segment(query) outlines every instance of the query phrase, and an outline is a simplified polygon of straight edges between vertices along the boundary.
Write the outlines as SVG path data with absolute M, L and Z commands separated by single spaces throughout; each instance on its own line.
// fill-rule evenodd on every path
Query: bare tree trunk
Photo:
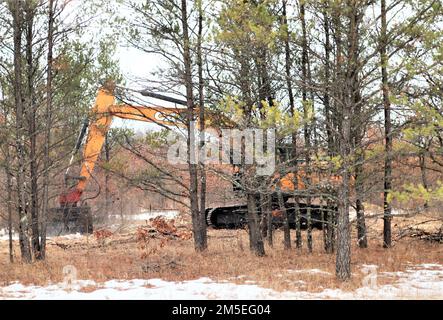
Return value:
M 323 203 L 324 199 L 322 197 L 320 200 L 321 221 L 322 227 L 323 244 L 326 252 L 328 251 L 328 247 L 327 228 L 327 215 L 328 217 L 327 206 L 326 209 Z
M 198 10 L 199 14 L 198 21 L 198 32 L 197 55 L 198 78 L 199 82 L 198 86 L 199 94 L 199 112 L 200 146 L 201 150 L 204 150 L 206 137 L 204 132 L 205 126 L 205 114 L 204 91 L 203 66 L 202 39 L 203 41 L 203 17 L 202 0 L 198 0 Z M 207 232 L 205 215 L 206 201 L 206 185 L 207 179 L 206 174 L 205 163 L 200 160 L 200 194 L 199 192 L 200 200 L 200 211 L 198 219 L 199 221 L 199 228 L 202 234 L 202 247 L 207 248 Z
M 349 68 L 350 76 L 352 79 L 352 86 L 351 97 L 354 103 L 352 111 L 351 132 L 351 139 L 353 142 L 353 152 L 356 154 L 354 164 L 355 172 L 356 213 L 357 217 L 357 241 L 360 248 L 367 248 L 367 241 L 364 206 L 364 190 L 363 179 L 364 151 L 361 144 L 363 140 L 365 131 L 365 116 L 362 109 L 361 84 L 359 80 L 359 64 L 358 60 L 360 51 L 359 44 L 359 29 L 360 19 L 358 9 L 353 10 L 353 18 L 355 22 L 355 30 L 353 30 L 353 41 L 351 45 L 355 48 L 352 52 L 351 60 L 351 64 Z
M 333 132 L 332 134 L 333 123 L 331 118 L 330 89 L 330 67 L 330 55 L 332 50 L 330 40 L 330 27 L 328 11 L 329 7 L 329 1 L 326 1 L 323 13 L 325 38 L 325 43 L 324 47 L 325 51 L 325 75 L 324 102 L 326 126 L 327 139 L 328 147 L 328 155 L 331 156 L 335 155 L 334 141 Z
M 18 167 L 16 176 L 17 184 L 18 209 L 19 215 L 19 238 L 22 260 L 26 263 L 31 263 L 32 259 L 27 232 L 28 224 L 26 212 L 25 187 L 24 181 L 25 175 L 25 164 L 24 123 L 23 89 L 22 76 L 22 57 L 21 52 L 23 25 L 23 5 L 22 1 L 18 0 L 9 3 L 13 17 L 14 47 L 14 90 L 16 113 L 16 141 L 17 163 Z
M 290 112 L 291 112 L 291 116 L 294 116 L 295 108 L 294 95 L 293 93 L 291 71 L 292 65 L 291 52 L 289 42 L 290 35 L 289 28 L 287 20 L 287 15 L 286 8 L 287 0 L 283 0 L 283 22 L 282 22 L 286 29 L 285 28 L 285 32 L 285 61 L 286 83 L 288 92 Z M 292 148 L 296 148 L 295 144 Z M 293 144 L 295 143 L 293 140 Z
M 326 219 L 327 219 L 326 226 L 326 246 L 325 248 L 327 253 L 331 254 L 334 252 L 335 244 L 335 220 L 336 212 L 332 212 L 332 201 L 328 199 L 327 202 L 327 207 L 328 209 Z
M 266 221 L 267 223 L 267 235 L 268 245 L 273 248 L 273 241 L 274 231 L 273 218 L 272 211 L 271 196 L 269 195 L 265 195 L 265 213 L 267 217 Z
M 47 65 L 46 99 L 45 121 L 45 141 L 44 150 L 43 173 L 43 193 L 41 219 L 41 256 L 44 260 L 46 256 L 46 242 L 47 214 L 49 207 L 49 172 L 51 164 L 50 155 L 49 155 L 51 139 L 52 113 L 52 85 L 53 75 L 52 71 L 54 30 L 54 0 L 49 0 L 48 5 L 49 9 L 48 14 L 48 42 Z
M 344 137 L 343 134 L 343 121 L 344 116 L 343 111 L 343 101 L 345 96 L 344 89 L 344 76 L 343 67 L 344 63 L 343 44 L 343 35 L 341 18 L 342 12 L 342 8 L 341 3 L 331 1 L 329 4 L 332 12 L 331 21 L 333 26 L 332 30 L 334 30 L 333 38 L 335 42 L 335 58 L 334 65 L 333 90 L 330 91 L 333 96 L 333 114 L 331 114 L 331 122 L 333 123 L 333 127 L 338 133 L 333 145 L 333 151 L 332 155 L 338 154 L 342 157 L 342 152 L 340 148 Z M 333 253 L 339 245 L 338 233 L 338 225 L 340 217 L 340 208 L 343 213 L 343 205 L 340 206 L 341 196 L 340 191 L 344 188 L 341 185 L 339 189 L 338 199 L 333 203 L 337 205 L 337 212 L 329 212 L 328 217 L 328 253 Z M 328 201 L 328 208 L 332 208 L 332 202 L 330 198 Z M 344 241 L 345 244 L 347 240 L 342 238 L 342 235 L 340 241 Z M 346 230 L 341 230 L 340 235 Z M 341 256 L 347 256 L 344 254 L 340 253 Z M 338 256 L 338 250 L 335 255 Z M 343 233 L 346 237 L 346 232 Z M 344 216 L 342 220 L 346 219 Z
M 289 42 L 290 35 L 289 28 L 287 20 L 287 13 L 286 8 L 287 4 L 287 0 L 283 0 L 283 5 L 282 10 L 283 20 L 282 22 L 286 29 L 285 38 L 285 63 L 286 83 L 288 92 L 290 113 L 293 118 L 296 112 L 295 107 L 295 102 L 294 98 L 292 81 L 291 72 L 292 65 L 291 52 Z M 301 248 L 302 244 L 299 206 L 298 205 L 299 199 L 297 195 L 298 181 L 298 174 L 297 151 L 297 131 L 292 132 L 292 153 L 291 151 L 292 164 L 293 170 L 292 168 L 294 191 L 294 209 L 296 233 L 296 247 Z
M 331 157 L 335 156 L 337 151 L 335 146 L 333 133 L 334 123 L 332 120 L 330 95 L 331 77 L 331 65 L 330 60 L 332 48 L 330 37 L 330 18 L 329 13 L 330 5 L 329 0 L 324 2 L 323 15 L 323 25 L 325 37 L 324 47 L 325 57 L 325 79 L 324 94 L 323 99 L 325 116 L 328 151 L 328 156 Z M 332 216 L 334 213 L 330 211 L 331 205 L 330 199 L 326 199 L 326 209 L 321 211 L 322 212 L 324 247 L 327 253 L 334 253 L 333 235 L 334 225 Z
M 331 236 L 330 236 L 332 232 L 332 223 L 330 220 L 331 212 L 329 212 L 330 208 L 329 204 L 329 200 L 321 199 L 321 203 L 320 207 L 321 213 L 322 226 L 323 240 L 323 247 L 325 248 L 325 252 L 327 253 L 331 253 L 333 252 L 333 248 Z
M 14 209 L 13 198 L 13 180 L 12 165 L 13 159 L 11 156 L 11 145 L 10 136 L 5 137 L 4 146 L 5 146 L 4 153 L 3 166 L 6 178 L 6 203 L 7 207 L 8 239 L 8 246 L 9 260 L 11 264 L 14 263 L 13 237 L 13 213 Z M 4 114 L 7 118 L 9 111 L 8 109 L 8 113 Z
M 30 207 L 32 237 L 31 235 L 32 252 L 36 260 L 42 259 L 41 252 L 39 229 L 39 219 L 38 188 L 38 178 L 37 155 L 37 145 L 36 110 L 37 106 L 35 102 L 34 87 L 34 76 L 35 70 L 33 52 L 33 41 L 34 31 L 33 27 L 34 21 L 34 5 L 30 2 L 26 2 L 26 50 L 27 72 L 27 90 L 28 112 L 29 129 L 30 149 L 29 155 L 30 159 L 29 163 L 30 167 L 30 196 L 31 200 Z
M 343 35 L 341 17 L 342 11 L 341 13 L 340 3 L 336 3 L 332 2 L 331 5 L 333 9 L 332 12 L 333 12 L 332 19 L 334 33 L 333 38 L 335 41 L 335 52 L 336 52 L 334 64 L 335 74 L 333 80 L 334 84 L 331 91 L 334 96 L 333 102 L 334 102 L 333 110 L 336 115 L 332 115 L 332 119 L 331 120 L 334 124 L 334 128 L 340 133 L 342 129 L 341 116 L 341 111 L 343 98 L 344 94 L 343 89 L 343 64 L 344 60 L 343 47 Z M 334 149 L 339 153 L 339 141 L 335 141 L 334 145 Z
M 391 231 L 392 209 L 388 198 L 392 188 L 392 148 L 391 125 L 391 109 L 389 97 L 389 90 L 387 66 L 388 65 L 387 46 L 387 16 L 386 0 L 381 0 L 381 41 L 380 50 L 381 60 L 382 82 L 383 101 L 384 111 L 385 137 L 385 153 L 384 176 L 384 211 L 383 246 L 387 248 L 391 247 Z
M 299 197 L 295 195 L 294 200 L 294 204 L 295 222 L 296 239 L 295 241 L 297 250 L 302 248 L 302 243 L 301 224 L 301 217 L 299 205 L 298 200 L 299 202 Z M 296 175 L 294 185 L 298 184 L 298 179 Z
M 348 101 L 343 108 L 343 119 L 340 146 L 340 154 L 343 160 L 341 171 L 341 175 L 342 181 L 339 192 L 338 212 L 337 235 L 336 271 L 336 276 L 339 280 L 344 281 L 350 279 L 351 275 L 350 237 L 349 218 L 349 195 L 350 167 L 348 158 L 350 153 L 350 106 Z M 352 85 L 349 82 L 348 85 Z
M 106 170 L 105 177 L 105 214 L 107 219 L 109 216 L 109 210 L 110 196 L 109 183 L 110 177 L 109 172 L 110 171 Z M 105 151 L 105 159 L 108 164 L 110 160 L 110 150 L 109 133 L 107 133 L 105 137 L 104 149 Z
M 268 234 L 268 216 L 266 200 L 267 200 L 265 195 L 262 193 L 260 193 L 260 209 L 261 213 L 260 228 L 261 233 L 263 238 L 267 238 Z
M 350 279 L 351 275 L 351 270 L 350 241 L 349 218 L 349 178 L 348 165 L 344 165 L 342 172 L 342 184 L 340 188 L 339 200 L 337 234 L 337 242 L 336 265 L 336 275 L 339 280 L 344 281 Z M 344 153 L 346 148 L 345 146 L 346 142 L 344 142 L 340 147 L 340 151 Z M 349 125 L 344 123 L 343 126 L 345 131 L 348 126 Z
M 259 221 L 256 200 L 256 198 L 254 194 L 248 191 L 247 196 L 247 218 L 248 224 L 250 245 L 250 249 L 258 256 L 264 256 L 265 254 L 264 245 L 259 226 Z
M 428 183 L 426 173 L 425 157 L 425 153 L 424 152 L 420 152 L 419 157 L 419 162 L 421 174 L 422 184 L 425 190 L 428 190 Z M 424 207 L 426 210 L 429 206 L 428 202 L 426 201 L 425 200 Z
M 291 245 L 290 230 L 288 212 L 285 206 L 284 201 L 280 187 L 277 191 L 278 202 L 280 210 L 283 216 L 283 220 L 284 240 L 284 246 L 285 250 L 287 250 L 291 249 Z
M 357 227 L 357 238 L 358 238 L 357 242 L 360 248 L 367 248 L 368 244 L 367 239 L 366 229 L 364 208 L 363 201 L 363 192 L 364 194 L 362 178 L 363 170 L 361 163 L 363 160 L 361 155 L 357 160 L 355 178 L 356 202 Z
M 200 215 L 198 193 L 198 175 L 197 162 L 195 148 L 195 139 L 196 139 L 194 127 L 192 124 L 194 119 L 194 98 L 193 93 L 192 70 L 190 43 L 187 9 L 187 0 L 181 0 L 181 17 L 183 33 L 183 45 L 184 81 L 186 89 L 187 107 L 188 111 L 187 124 L 187 148 L 188 146 L 187 157 L 190 179 L 190 203 L 193 228 L 195 251 L 203 251 L 207 249 L 206 238 L 206 225 L 202 225 Z
M 340 155 L 342 160 L 341 175 L 342 181 L 339 191 L 337 235 L 336 272 L 337 279 L 344 281 L 351 279 L 351 241 L 349 221 L 349 211 L 350 203 L 349 199 L 350 193 L 350 174 L 352 165 L 350 161 L 351 149 L 351 131 L 353 112 L 355 106 L 354 91 L 354 86 L 358 76 L 355 72 L 358 52 L 358 9 L 355 1 L 349 0 L 346 6 L 349 22 L 347 54 L 348 58 L 348 64 L 343 83 L 344 87 L 344 96 L 342 110 L 342 122 L 340 138 Z
M 300 16 L 302 27 L 302 99 L 304 114 L 304 121 L 305 157 L 305 161 L 306 168 L 305 172 L 306 178 L 306 188 L 310 188 L 310 162 L 311 140 L 311 135 L 310 124 L 308 124 L 308 114 L 309 112 L 307 83 L 308 81 L 309 67 L 308 46 L 307 35 L 305 13 L 305 5 L 304 1 L 300 1 Z M 313 249 L 312 238 L 311 204 L 311 198 L 306 194 L 307 204 L 307 241 L 308 251 L 311 253 Z
M 14 263 L 13 246 L 13 232 L 12 213 L 13 209 L 12 200 L 12 175 L 10 171 L 10 161 L 9 146 L 7 146 L 6 165 L 5 170 L 7 181 L 6 180 L 7 186 L 7 199 L 8 221 L 8 229 L 9 251 L 9 257 L 10 263 Z

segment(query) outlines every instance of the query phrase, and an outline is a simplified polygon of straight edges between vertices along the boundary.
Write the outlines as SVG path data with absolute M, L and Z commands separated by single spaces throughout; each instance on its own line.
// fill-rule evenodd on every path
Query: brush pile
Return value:
M 443 226 L 437 231 L 433 231 L 435 232 L 428 231 L 415 227 L 410 227 L 404 230 L 402 230 L 402 234 L 401 238 L 405 237 L 406 236 L 414 238 L 419 238 L 419 239 L 428 241 L 432 242 L 443 243 Z
M 168 220 L 163 217 L 159 216 L 149 220 L 147 226 L 142 226 L 137 229 L 137 241 L 149 239 L 147 238 L 168 239 L 176 239 L 187 240 L 192 237 L 192 232 L 188 230 L 184 227 L 177 227 L 175 224 L 175 220 Z

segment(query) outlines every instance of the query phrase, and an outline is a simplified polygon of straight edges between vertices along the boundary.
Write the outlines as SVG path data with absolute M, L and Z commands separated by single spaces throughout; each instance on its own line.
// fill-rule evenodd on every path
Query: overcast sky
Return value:
M 119 62 L 120 70 L 125 80 L 125 86 L 132 89 L 144 89 L 133 79 L 146 79 L 160 66 L 164 66 L 164 62 L 159 57 L 155 55 L 142 52 L 133 48 L 129 48 L 121 41 L 119 41 L 115 57 Z M 133 128 L 135 131 L 158 130 L 162 128 L 155 124 L 131 120 L 125 120 L 114 118 L 112 128 L 119 127 Z M 96 25 L 100 19 L 100 15 L 97 20 L 91 22 L 88 27 L 86 32 L 82 36 L 83 40 L 94 42 L 96 40 L 107 36 L 102 33 L 107 31 Z M 79 12 L 76 12 L 85 0 L 73 0 L 65 10 L 62 18 L 68 26 Z M 155 99 L 148 98 L 137 95 L 134 100 L 139 100 L 143 99 L 143 104 L 149 105 L 150 102 L 157 106 L 174 107 L 174 104 Z M 125 10 L 123 6 L 119 10 L 119 15 L 125 15 Z M 127 16 L 130 17 L 129 11 Z
M 132 81 L 132 79 L 146 77 L 155 70 L 157 66 L 162 62 L 153 55 L 149 55 L 138 50 L 121 46 L 117 49 L 117 58 L 119 59 L 121 71 L 126 81 L 126 85 L 131 88 L 138 89 L 142 89 L 138 84 Z M 112 127 L 122 127 L 131 128 L 137 131 L 145 132 L 147 130 L 161 130 L 161 127 L 154 124 L 145 123 L 140 121 L 135 121 L 119 119 L 114 119 L 113 122 Z M 147 103 L 151 101 L 157 104 L 161 104 L 167 106 L 174 106 L 166 102 L 161 102 L 157 100 L 146 98 Z

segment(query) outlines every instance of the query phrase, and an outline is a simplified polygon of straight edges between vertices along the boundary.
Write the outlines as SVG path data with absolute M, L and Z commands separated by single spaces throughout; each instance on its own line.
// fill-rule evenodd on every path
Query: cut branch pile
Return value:
M 436 232 L 431 232 L 415 227 L 409 227 L 407 228 L 402 230 L 399 237 L 400 239 L 406 237 L 419 238 L 419 239 L 428 241 L 432 242 L 443 243 L 443 227 L 442 227 Z
M 145 241 L 149 238 L 157 238 L 178 239 L 187 240 L 192 237 L 192 232 L 188 230 L 179 230 L 175 225 L 175 220 L 167 220 L 160 216 L 149 220 L 148 226 L 140 227 L 137 230 L 137 241 L 145 240 Z
M 162 217 L 157 217 L 148 221 L 148 226 L 140 227 L 137 229 L 136 236 L 139 248 L 141 251 L 141 258 L 145 259 L 149 258 L 151 260 L 145 266 L 144 272 L 150 269 L 152 270 L 156 270 L 165 265 L 165 261 L 152 261 L 152 257 L 158 255 L 170 240 L 175 240 L 179 239 L 184 240 L 189 240 L 192 236 L 192 232 L 188 230 L 179 231 L 175 224 L 175 220 L 167 220 Z M 166 263 L 169 267 L 171 264 L 171 260 Z

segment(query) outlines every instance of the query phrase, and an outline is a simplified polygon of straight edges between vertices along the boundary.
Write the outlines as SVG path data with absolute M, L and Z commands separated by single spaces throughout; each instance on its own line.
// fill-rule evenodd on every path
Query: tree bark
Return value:
M 260 230 L 263 238 L 267 238 L 268 234 L 268 215 L 266 203 L 266 198 L 264 194 L 262 193 L 260 193 L 260 209 L 261 215 L 260 226 Z
M 105 214 L 107 218 L 109 215 L 109 206 L 110 200 L 109 202 L 110 195 L 109 184 L 110 176 L 108 171 L 106 171 L 105 176 Z M 107 133 L 105 137 L 104 150 L 105 148 L 105 157 L 106 163 L 109 163 L 110 159 L 110 150 L 109 133 Z
M 363 188 L 362 175 L 363 171 L 362 164 L 359 163 L 363 160 L 361 159 L 356 160 L 359 162 L 356 166 L 355 180 L 356 196 L 356 204 L 357 226 L 357 242 L 360 248 L 367 248 L 368 244 L 367 239 L 365 217 L 363 201 L 363 192 L 364 194 Z
M 326 252 L 330 254 L 334 253 L 335 247 L 335 238 L 336 220 L 335 218 L 338 212 L 332 211 L 332 201 L 328 199 L 327 201 L 327 205 L 328 211 L 327 210 L 326 237 Z
M 424 152 L 420 152 L 419 157 L 419 162 L 421 174 L 422 184 L 425 190 L 428 190 L 428 182 L 426 172 L 426 167 L 425 160 L 426 160 Z M 426 210 L 429 206 L 428 202 L 426 200 L 424 203 L 424 207 Z
M 339 280 L 344 281 L 349 280 L 351 276 L 350 236 L 349 219 L 349 195 L 350 167 L 349 163 L 350 147 L 350 119 L 349 100 L 343 108 L 343 119 L 340 146 L 340 154 L 343 160 L 343 163 L 341 171 L 341 177 L 342 181 L 339 192 L 337 231 L 337 242 L 336 265 L 336 276 Z M 349 82 L 348 85 L 352 85 Z
M 46 256 L 46 244 L 47 214 L 49 207 L 49 172 L 51 164 L 51 160 L 49 155 L 51 139 L 52 115 L 52 90 L 53 72 L 52 68 L 53 58 L 54 34 L 54 0 L 48 0 L 48 36 L 47 69 L 46 92 L 46 103 L 45 116 L 46 120 L 45 127 L 45 137 L 43 169 L 43 194 L 41 216 L 41 256 L 44 260 Z
M 280 187 L 277 191 L 278 201 L 279 207 L 281 212 L 283 216 L 283 220 L 284 240 L 284 249 L 287 250 L 291 249 L 291 245 L 290 230 L 288 212 L 285 205 L 281 190 L 280 191 Z
M 364 151 L 362 147 L 362 143 L 365 132 L 365 116 L 362 110 L 362 106 L 361 85 L 359 79 L 359 58 L 360 50 L 359 43 L 360 19 L 358 9 L 354 9 L 352 18 L 355 23 L 355 30 L 352 30 L 353 36 L 351 46 L 353 47 L 349 70 L 352 81 L 352 86 L 351 97 L 353 102 L 351 127 L 351 139 L 353 143 L 353 151 L 355 155 L 355 159 L 354 164 L 355 170 L 354 174 L 355 178 L 356 209 L 357 221 L 357 241 L 360 248 L 367 248 L 367 241 L 364 206 L 364 188 L 363 179 Z
M 306 25 L 305 12 L 305 5 L 304 1 L 300 1 L 300 16 L 302 27 L 302 99 L 304 115 L 304 129 L 305 151 L 305 163 L 306 171 L 305 169 L 306 180 L 305 184 L 306 188 L 310 188 L 310 162 L 311 140 L 311 126 L 308 122 L 308 112 L 309 114 L 308 105 L 308 91 L 307 87 L 308 85 L 309 65 L 308 46 Z M 311 253 L 313 249 L 312 236 L 311 206 L 311 197 L 306 193 L 307 207 L 307 243 L 308 251 Z
M 10 161 L 9 146 L 7 146 L 6 164 L 5 171 L 6 175 L 7 191 L 7 199 L 8 221 L 8 229 L 9 251 L 9 257 L 10 263 L 14 263 L 13 246 L 13 230 L 12 215 L 13 209 L 12 200 L 13 202 L 12 195 L 12 187 L 13 189 L 12 180 L 12 175 L 10 171 L 10 166 L 9 168 Z
M 384 214 L 383 221 L 384 219 L 383 236 L 383 247 L 388 248 L 392 246 L 391 231 L 392 209 L 388 198 L 392 188 L 392 148 L 391 125 L 391 107 L 389 97 L 389 88 L 387 66 L 388 66 L 387 43 L 387 15 L 386 0 L 381 0 L 381 42 L 380 49 L 381 61 L 382 83 L 383 102 L 384 112 L 384 120 L 385 130 L 384 134 L 385 138 L 385 153 L 384 176 Z
M 330 39 L 330 25 L 328 12 L 329 6 L 329 1 L 326 1 L 324 5 L 323 17 L 324 21 L 323 28 L 324 28 L 325 38 L 324 52 L 325 52 L 325 79 L 324 97 L 323 95 L 324 103 L 324 108 L 326 124 L 326 128 L 328 149 L 328 156 L 333 156 L 337 153 L 334 147 L 334 138 L 332 130 L 333 124 L 331 117 L 330 91 L 330 77 L 331 79 L 330 70 L 330 63 L 331 46 Z
M 194 98 L 193 93 L 192 68 L 190 42 L 186 0 L 181 0 L 181 17 L 183 33 L 183 52 L 184 74 L 184 82 L 186 89 L 186 94 L 188 114 L 187 119 L 187 158 L 190 181 L 190 202 L 192 221 L 193 225 L 194 245 L 196 251 L 203 251 L 207 249 L 206 238 L 206 225 L 202 226 L 199 207 L 198 194 L 198 172 L 195 148 L 196 147 L 195 142 L 196 137 L 193 123 L 194 119 Z
M 349 27 L 347 35 L 347 50 L 348 62 L 343 83 L 344 89 L 342 112 L 342 124 L 340 134 L 340 154 L 342 162 L 341 170 L 341 177 L 342 181 L 339 190 L 337 233 L 336 274 L 337 280 L 346 281 L 351 278 L 351 241 L 349 221 L 349 214 L 350 200 L 349 202 L 350 190 L 351 154 L 351 131 L 353 111 L 355 106 L 354 93 L 354 82 L 357 80 L 355 71 L 357 67 L 356 65 L 358 50 L 358 26 L 357 5 L 354 1 L 350 0 L 347 4 L 346 12 L 348 13 Z M 339 22 L 336 27 L 340 26 Z
M 292 77 L 291 75 L 292 63 L 290 45 L 290 35 L 289 26 L 287 20 L 287 0 L 283 0 L 282 12 L 283 20 L 282 22 L 285 27 L 285 58 L 285 64 L 286 82 L 288 93 L 289 101 L 289 105 L 290 115 L 294 118 L 296 114 L 295 105 L 295 101 L 293 91 Z M 292 147 L 291 155 L 292 163 L 292 170 L 294 190 L 294 209 L 296 233 L 296 246 L 298 249 L 302 247 L 301 228 L 300 221 L 299 198 L 297 194 L 298 182 L 298 173 L 297 150 L 297 128 L 291 133 Z
M 342 180 L 342 184 L 340 188 L 339 199 L 337 234 L 336 272 L 336 276 L 339 280 L 344 281 L 349 280 L 351 276 L 351 270 L 350 241 L 349 218 L 349 171 L 348 165 L 345 164 L 341 174 Z M 346 151 L 346 143 L 344 140 L 340 147 L 340 152 L 344 154 Z M 344 129 L 349 128 L 349 124 L 345 123 L 343 125 Z
M 38 185 L 37 147 L 36 108 L 34 88 L 34 75 L 35 71 L 33 51 L 34 25 L 34 12 L 35 8 L 32 3 L 28 1 L 26 4 L 26 20 L 26 50 L 27 72 L 27 92 L 29 132 L 30 148 L 29 155 L 30 159 L 29 163 L 30 183 L 30 196 L 31 200 L 30 207 L 32 237 L 31 235 L 32 252 L 35 260 L 41 260 L 41 249 L 39 229 L 39 207 L 38 200 L 39 196 Z
M 14 93 L 16 112 L 16 136 L 17 168 L 17 174 L 16 178 L 17 184 L 17 189 L 19 221 L 19 240 L 22 260 L 26 263 L 31 263 L 32 261 L 28 235 L 27 236 L 28 223 L 26 211 L 25 188 L 24 180 L 25 178 L 25 165 L 24 122 L 23 82 L 22 81 L 22 55 L 21 51 L 23 26 L 23 2 L 20 0 L 9 2 L 11 11 L 13 14 L 14 51 Z
M 203 67 L 203 55 L 202 51 L 203 31 L 203 15 L 202 0 L 197 0 L 198 6 L 198 30 L 197 53 L 198 80 L 199 82 L 198 86 L 199 94 L 199 118 L 200 140 L 200 147 L 203 151 L 205 147 L 205 113 L 204 88 Z M 200 210 L 198 219 L 199 221 L 199 228 L 202 234 L 202 247 L 207 248 L 207 232 L 205 215 L 206 201 L 206 187 L 207 181 L 205 163 L 200 160 L 200 191 L 199 195 L 200 199 Z
M 264 245 L 259 226 L 259 221 L 255 194 L 248 191 L 247 196 L 247 217 L 249 233 L 250 247 L 251 251 L 258 256 L 264 256 L 265 254 Z
M 273 219 L 272 210 L 271 197 L 270 195 L 266 195 L 264 196 L 265 200 L 265 210 L 264 214 L 266 214 L 267 218 L 266 217 L 267 229 L 267 235 L 268 245 L 273 248 L 273 242 L 274 230 Z

